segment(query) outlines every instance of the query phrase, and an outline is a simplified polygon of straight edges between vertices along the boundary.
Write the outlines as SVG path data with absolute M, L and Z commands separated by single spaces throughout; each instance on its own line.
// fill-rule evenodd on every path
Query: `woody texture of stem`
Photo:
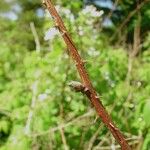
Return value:
M 82 83 L 88 92 L 88 97 L 94 107 L 95 107 L 96 111 L 101 119 L 102 121 L 110 131 L 116 140 L 120 145 L 122 150 L 131 150 L 131 149 L 128 144 L 123 135 L 113 122 L 110 116 L 104 107 L 99 98 L 94 88 L 93 87 L 86 70 L 84 66 L 84 63 L 81 57 L 78 52 L 76 47 L 65 26 L 62 20 L 54 6 L 51 0 L 44 0 L 43 4 L 45 5 L 46 9 L 48 9 L 49 13 L 50 13 L 54 20 L 55 24 L 62 35 L 63 38 L 69 50 L 69 52 L 76 66 L 78 72 L 81 78 Z

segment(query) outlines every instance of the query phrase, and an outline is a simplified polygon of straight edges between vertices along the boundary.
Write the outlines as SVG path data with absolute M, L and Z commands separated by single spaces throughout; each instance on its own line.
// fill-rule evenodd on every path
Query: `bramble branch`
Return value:
M 84 66 L 84 63 L 81 57 L 78 52 L 76 47 L 65 26 L 62 20 L 54 6 L 51 1 L 52 0 L 44 0 L 44 2 L 43 2 L 46 7 L 54 20 L 55 24 L 62 35 L 62 36 L 64 40 L 75 63 L 80 76 L 83 83 L 82 83 L 84 87 L 88 90 L 89 94 L 89 96 L 88 97 L 91 102 L 95 108 L 98 114 L 103 122 L 111 132 L 114 137 L 116 140 L 120 145 L 122 149 L 123 150 L 131 150 L 131 149 L 128 144 L 123 135 L 113 122 L 107 111 L 105 109 L 96 93 L 95 89 L 94 89 L 90 80 L 87 72 Z

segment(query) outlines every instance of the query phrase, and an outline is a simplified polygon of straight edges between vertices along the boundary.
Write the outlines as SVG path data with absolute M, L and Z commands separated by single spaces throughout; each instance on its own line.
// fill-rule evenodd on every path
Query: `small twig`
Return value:
M 108 14 L 107 18 L 110 19 L 113 14 L 114 10 L 118 4 L 120 0 L 115 0 L 113 7 Z
M 83 115 L 76 118 L 69 122 L 65 123 L 53 128 L 50 128 L 49 130 L 41 132 L 42 133 L 37 133 L 30 135 L 33 137 L 41 136 L 49 133 L 55 132 L 61 129 L 61 128 L 65 128 L 75 124 L 75 123 L 79 122 L 83 119 L 94 115 L 94 111 L 92 110 L 84 114 Z
M 110 150 L 112 148 L 109 146 L 101 146 L 99 147 L 95 147 L 94 150 Z M 130 147 L 131 146 L 139 143 L 139 141 L 137 140 L 135 141 L 129 142 Z M 118 150 L 120 150 L 120 145 L 115 145 L 115 149 Z
M 26 135 L 29 135 L 30 134 L 31 126 L 31 122 L 33 117 L 33 113 L 36 102 L 37 89 L 37 85 L 38 83 L 36 80 L 32 86 L 32 88 L 33 94 L 31 104 L 28 116 L 26 123 L 26 125 L 24 131 Z
M 11 118 L 13 117 L 11 112 L 2 108 L 0 108 L 0 117 L 2 115 L 3 117 L 3 115 L 8 117 Z
M 36 49 L 37 52 L 40 52 L 40 41 L 35 27 L 34 22 L 30 22 L 30 27 L 35 41 Z
M 68 78 L 69 71 L 70 65 L 69 63 L 66 69 L 65 79 L 64 80 L 62 84 L 61 93 L 61 97 L 59 105 L 60 110 L 60 114 L 62 121 L 61 123 L 63 124 L 64 116 L 64 106 L 63 101 L 65 98 L 65 89 Z M 59 130 L 61 135 L 63 146 L 64 144 L 64 150 L 68 150 L 69 148 L 68 144 L 67 146 L 67 141 L 65 135 L 64 128 L 60 128 Z
M 105 142 L 107 138 L 108 141 L 109 132 L 107 132 L 104 138 L 95 146 L 94 150 L 98 147 L 101 147 Z
M 94 134 L 91 138 L 89 142 L 89 144 L 87 150 L 92 150 L 93 145 L 99 133 L 103 126 L 101 125 L 100 125 L 96 132 Z
M 138 5 L 139 6 L 135 8 L 137 9 L 135 9 L 129 13 L 127 17 L 125 18 L 121 24 L 117 29 L 116 31 L 110 39 L 111 42 L 116 36 L 123 28 L 130 20 L 143 6 L 148 2 L 150 1 L 148 0 L 143 0 L 143 2 L 142 2 Z
M 68 146 L 66 140 L 65 133 L 64 135 L 64 130 L 65 129 L 61 128 L 59 129 L 61 134 L 62 140 L 64 146 L 64 150 L 68 150 Z
M 81 129 L 83 130 L 80 132 L 82 132 L 80 140 L 80 145 L 79 143 L 78 149 L 81 149 L 79 150 L 84 149 L 84 146 L 86 147 L 86 141 L 85 143 L 84 139 L 88 130 L 91 125 L 90 124 L 88 125 Z M 85 149 L 86 150 L 88 149 Z
M 48 148 L 49 150 L 53 150 L 53 137 L 54 137 L 52 133 L 48 135 L 49 143 L 49 147 Z
M 111 136 L 112 141 L 111 142 L 111 150 L 116 150 L 115 145 L 115 140 L 113 136 Z
M 133 64 L 133 57 L 131 55 L 133 54 L 129 53 L 128 60 L 128 68 L 126 77 L 126 81 L 129 86 L 130 84 L 131 76 Z
M 140 46 L 141 38 L 140 40 L 141 28 L 141 23 L 142 17 L 141 19 L 141 14 L 140 9 L 137 14 L 137 22 L 134 28 L 134 39 L 133 46 L 132 57 L 135 57 L 138 53 L 139 55 L 140 50 Z M 139 6 L 139 0 L 137 2 L 137 9 Z

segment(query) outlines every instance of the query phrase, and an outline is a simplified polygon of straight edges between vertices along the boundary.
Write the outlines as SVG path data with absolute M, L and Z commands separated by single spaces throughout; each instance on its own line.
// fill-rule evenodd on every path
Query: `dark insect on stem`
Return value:
M 79 82 L 77 81 L 72 81 L 69 83 L 68 84 L 71 88 L 73 91 L 78 92 L 82 92 L 83 94 L 85 87 L 85 86 Z

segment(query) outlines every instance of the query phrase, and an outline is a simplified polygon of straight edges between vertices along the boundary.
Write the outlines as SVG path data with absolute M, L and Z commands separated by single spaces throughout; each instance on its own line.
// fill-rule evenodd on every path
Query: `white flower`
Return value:
M 63 9 L 64 14 L 69 15 L 71 14 L 71 11 L 68 9 Z
M 101 10 L 102 11 L 98 11 L 95 9 L 97 8 L 91 5 L 87 6 L 82 10 L 83 15 L 84 14 L 89 14 L 93 17 L 98 17 L 102 16 L 104 12 Z
M 91 56 L 96 56 L 100 55 L 100 52 L 99 51 L 92 47 L 90 48 L 89 49 L 88 54 Z
M 45 17 L 49 19 L 52 19 L 52 17 L 47 9 L 45 11 Z
M 78 28 L 79 32 L 78 32 L 80 36 L 84 35 L 84 32 L 82 26 L 79 26 Z
M 58 12 L 62 9 L 61 8 L 60 5 L 56 5 L 55 7 Z
M 44 41 L 45 39 L 45 41 L 54 39 L 55 36 L 59 34 L 58 30 L 55 28 L 50 28 L 45 34 Z
M 71 11 L 69 9 L 63 8 L 61 10 L 62 14 L 63 14 L 72 22 L 74 22 L 75 18 Z
M 38 96 L 38 98 L 40 101 L 44 101 L 47 97 L 47 94 L 45 93 L 41 94 Z

